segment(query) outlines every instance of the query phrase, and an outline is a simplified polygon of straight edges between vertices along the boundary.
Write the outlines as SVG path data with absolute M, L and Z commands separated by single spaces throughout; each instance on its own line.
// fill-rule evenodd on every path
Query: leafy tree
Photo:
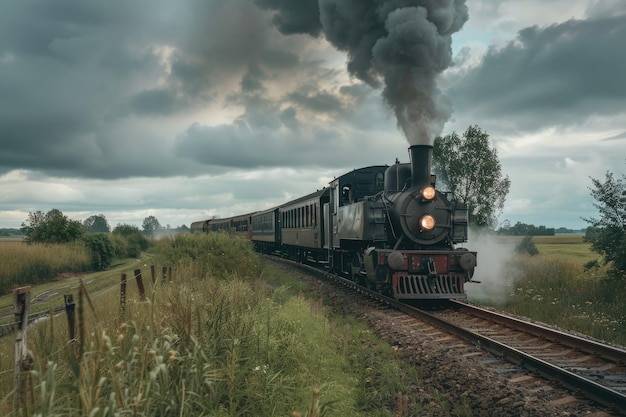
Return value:
M 36 243 L 47 243 L 51 244 L 72 242 L 81 237 L 83 233 L 82 224 L 78 221 L 70 219 L 57 209 L 53 209 L 44 215 L 42 211 L 30 212 L 27 220 L 23 222 L 20 230 L 26 235 L 25 242 L 29 244 Z
M 548 228 L 544 225 L 536 226 L 531 224 L 527 224 L 519 222 L 512 226 L 511 227 L 510 222 L 507 221 L 498 231 L 498 233 L 503 235 L 518 236 L 551 236 L 555 235 L 555 228 Z
M 585 229 L 585 233 L 584 238 L 583 237 L 584 242 L 592 242 L 597 238 L 599 233 L 599 229 L 595 227 L 591 226 L 589 226 Z
M 611 264 L 611 272 L 616 275 L 622 275 L 626 269 L 626 175 L 616 179 L 612 172 L 606 172 L 604 181 L 592 178 L 591 196 L 595 199 L 594 206 L 599 210 L 600 218 L 583 219 L 593 227 L 585 237 L 592 242 L 591 248 L 602 256 L 605 264 Z
M 87 233 L 109 233 L 111 230 L 106 217 L 102 214 L 98 215 L 93 215 L 89 217 L 83 221 L 83 227 Z
M 141 234 L 141 233 L 140 229 L 136 226 L 127 224 L 119 224 L 113 229 L 113 233 L 116 234 L 126 237 L 130 236 L 134 234 Z
M 149 216 L 144 219 L 143 224 L 143 233 L 149 236 L 153 235 L 156 231 L 162 230 L 162 226 L 160 224 L 158 220 L 155 216 Z
M 477 126 L 470 126 L 461 137 L 455 131 L 450 135 L 435 138 L 433 152 L 433 167 L 438 179 L 444 183 L 453 194 L 456 200 L 467 203 L 469 207 L 469 223 L 475 226 L 495 228 L 498 216 L 503 208 L 505 200 L 510 188 L 510 181 L 508 176 L 503 177 L 496 149 L 490 147 L 489 135 Z

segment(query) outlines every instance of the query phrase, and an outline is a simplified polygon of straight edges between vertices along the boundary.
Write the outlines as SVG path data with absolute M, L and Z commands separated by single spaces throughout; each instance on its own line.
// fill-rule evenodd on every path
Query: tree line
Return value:
M 20 231 L 23 235 L 25 244 L 64 244 L 78 242 L 84 244 L 90 251 L 93 270 L 104 270 L 109 267 L 113 258 L 139 257 L 141 252 L 148 249 L 151 244 L 150 238 L 155 238 L 156 234 L 165 230 L 154 215 L 146 217 L 143 222 L 143 231 L 136 226 L 127 224 L 118 224 L 112 231 L 105 216 L 101 214 L 91 216 L 82 222 L 70 219 L 60 209 L 53 209 L 45 213 L 41 211 L 30 212 L 26 221 L 22 223 Z M 180 231 L 188 231 L 187 226 L 180 226 Z
M 24 236 L 27 243 L 65 243 L 73 241 L 79 238 L 84 234 L 95 233 L 109 233 L 114 232 L 118 229 L 125 229 L 132 228 L 141 233 L 147 237 L 155 237 L 158 233 L 166 231 L 181 232 L 190 230 L 185 224 L 175 229 L 171 229 L 169 225 L 163 227 L 155 216 L 148 216 L 144 218 L 141 230 L 135 226 L 124 224 L 118 224 L 115 229 L 111 229 L 107 219 L 103 214 L 93 215 L 89 217 L 82 222 L 70 219 L 58 209 L 53 209 L 45 213 L 41 211 L 30 212 L 26 221 L 22 223 L 19 232 Z M 5 229 L 8 231 L 16 232 L 16 229 Z
M 511 225 L 509 221 L 505 221 L 498 230 L 497 233 L 501 235 L 512 236 L 554 236 L 556 232 L 555 233 L 555 228 L 549 228 L 543 225 L 537 226 L 530 224 L 526 224 L 518 221 L 515 225 Z

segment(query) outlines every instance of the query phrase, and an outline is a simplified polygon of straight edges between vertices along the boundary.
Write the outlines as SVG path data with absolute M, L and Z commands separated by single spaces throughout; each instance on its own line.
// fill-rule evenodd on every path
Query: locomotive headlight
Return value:
M 429 201 L 433 200 L 436 196 L 436 192 L 434 187 L 430 186 L 425 187 L 421 189 L 421 194 L 424 199 Z
M 422 216 L 419 221 L 420 228 L 424 231 L 430 231 L 434 229 L 436 223 L 435 218 L 431 215 L 426 215 Z

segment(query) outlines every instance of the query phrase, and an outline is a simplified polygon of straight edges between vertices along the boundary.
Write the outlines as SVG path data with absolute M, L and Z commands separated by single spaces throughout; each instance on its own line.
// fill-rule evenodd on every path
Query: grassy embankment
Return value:
M 598 255 L 590 251 L 590 244 L 584 242 L 581 235 L 564 235 L 539 237 L 532 238 L 540 254 L 534 256 L 510 254 L 508 261 L 502 267 L 498 278 L 500 284 L 505 283 L 504 297 L 489 304 L 506 311 L 560 327 L 577 331 L 603 340 L 626 345 L 626 279 L 608 279 L 604 268 L 585 271 L 584 264 L 592 260 L 598 259 Z M 498 237 L 500 247 L 508 245 L 512 248 L 521 238 Z M 486 285 L 498 285 L 498 282 L 491 282 Z
M 26 404 L 29 412 L 41 415 L 148 415 L 274 416 L 278 415 L 327 416 L 403 416 L 409 406 L 413 412 L 426 413 L 431 400 L 402 396 L 419 377 L 417 369 L 402 369 L 390 347 L 381 343 L 362 325 L 350 319 L 331 319 L 319 301 L 310 301 L 300 295 L 306 288 L 289 276 L 264 265 L 246 242 L 220 234 L 184 236 L 161 244 L 159 257 L 154 259 L 156 264 L 173 266 L 177 272 L 174 281 L 150 287 L 147 300 L 141 301 L 134 286 L 129 281 L 125 320 L 119 321 L 119 292 L 101 292 L 83 314 L 86 331 L 83 356 L 76 356 L 77 346 L 67 342 L 67 327 L 63 319 L 56 318 L 38 325 L 29 332 L 29 346 L 35 357 L 35 367 L 31 374 L 32 390 Z M 5 344 L 0 363 L 0 392 L 8 393 L 12 388 L 11 344 Z M 441 401 L 438 405 L 454 415 L 471 415 L 462 404 L 452 405 Z M 11 396 L 6 396 L 0 404 L 0 412 L 11 413 Z

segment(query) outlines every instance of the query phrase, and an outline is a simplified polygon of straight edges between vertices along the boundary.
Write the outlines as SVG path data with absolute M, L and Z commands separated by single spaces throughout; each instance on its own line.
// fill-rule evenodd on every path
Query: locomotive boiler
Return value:
M 227 227 L 241 236 L 252 240 L 257 250 L 282 256 L 301 262 L 317 265 L 341 274 L 366 285 L 370 288 L 398 299 L 423 300 L 465 298 L 464 283 L 471 280 L 476 264 L 476 253 L 456 246 L 468 240 L 468 210 L 465 204 L 454 201 L 450 193 L 443 193 L 435 188 L 435 176 L 431 175 L 432 146 L 416 145 L 409 148 L 410 162 L 372 166 L 356 169 L 336 178 L 325 188 L 267 210 L 220 219 L 213 219 L 193 223 L 190 229 L 207 232 L 223 230 Z

